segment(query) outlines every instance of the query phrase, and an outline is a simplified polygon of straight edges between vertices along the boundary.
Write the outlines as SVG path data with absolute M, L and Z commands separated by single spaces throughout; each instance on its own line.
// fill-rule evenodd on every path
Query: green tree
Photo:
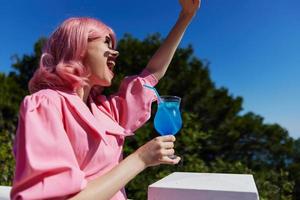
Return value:
M 40 56 L 42 47 L 46 40 L 45 38 L 41 38 L 34 46 L 34 53 L 31 55 L 25 55 L 21 58 L 15 54 L 14 58 L 14 62 L 13 66 L 14 70 L 7 75 L 0 73 L 0 140 L 1 144 L 0 149 L 0 167 L 1 171 L 0 184 L 3 185 L 12 185 L 12 180 L 15 162 L 14 161 L 12 153 L 13 149 L 13 143 L 14 137 L 16 130 L 16 126 L 18 122 L 18 112 L 21 101 L 28 92 L 27 85 L 35 70 L 38 66 Z
M 294 189 L 293 194 L 294 197 L 298 197 L 299 200 L 300 198 L 300 138 L 296 140 L 295 140 L 293 148 L 293 159 L 289 162 L 291 162 L 289 166 L 289 170 L 291 175 L 290 175 L 292 179 L 293 180 L 295 181 L 295 185 Z
M 290 199 L 294 184 L 289 175 L 287 168 L 292 155 L 293 139 L 289 137 L 287 131 L 276 124 L 264 124 L 262 117 L 253 113 L 239 114 L 242 109 L 242 98 L 231 96 L 226 88 L 216 88 L 209 75 L 209 66 L 194 56 L 192 46 L 177 50 L 166 75 L 157 86 L 160 93 L 177 95 L 182 97 L 182 107 L 184 126 L 177 138 L 177 153 L 183 156 L 183 165 L 179 168 L 162 166 L 148 170 L 131 182 L 128 187 L 130 197 L 137 199 L 145 199 L 147 186 L 155 180 L 174 171 L 217 172 L 248 173 L 252 172 L 255 176 L 261 197 L 267 199 Z M 121 77 L 139 72 L 144 66 L 163 41 L 159 34 L 147 37 L 144 41 L 140 41 L 127 34 L 120 41 L 118 46 L 120 53 L 118 69 Z M 149 123 L 143 128 L 137 131 L 136 136 L 129 140 L 125 149 L 128 154 L 152 138 L 156 136 L 153 130 L 152 117 Z M 119 81 L 114 88 L 108 92 L 116 91 Z M 273 172 L 268 176 L 264 176 L 267 172 Z M 276 188 L 275 192 L 269 188 Z
M 12 176 L 14 168 L 14 160 L 12 154 L 12 142 L 14 138 L 15 127 L 17 123 L 17 114 L 19 106 L 19 103 L 22 97 L 20 88 L 13 78 L 9 77 L 2 73 L 0 73 L 0 132 L 0 166 L 1 172 L 0 183 L 4 185 L 11 185 L 12 181 Z

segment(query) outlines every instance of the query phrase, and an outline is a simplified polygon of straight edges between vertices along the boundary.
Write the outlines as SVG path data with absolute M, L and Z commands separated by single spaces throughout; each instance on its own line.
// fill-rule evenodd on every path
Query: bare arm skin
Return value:
M 142 171 L 148 167 L 163 164 L 176 164 L 181 160 L 180 156 L 173 160 L 168 157 L 169 156 L 174 155 L 174 146 L 175 136 L 161 136 L 155 138 L 144 145 L 138 149 L 138 150 L 127 157 L 118 165 L 110 171 L 102 176 L 95 179 L 89 182 L 86 188 L 70 199 L 73 200 L 108 200 L 138 174 Z
M 163 43 L 150 60 L 146 67 L 149 71 L 153 73 L 159 81 L 163 77 L 170 63 L 179 44 L 184 34 L 186 29 L 195 15 L 201 4 L 201 0 L 179 0 L 182 8 L 178 19 L 176 23 L 172 29 Z

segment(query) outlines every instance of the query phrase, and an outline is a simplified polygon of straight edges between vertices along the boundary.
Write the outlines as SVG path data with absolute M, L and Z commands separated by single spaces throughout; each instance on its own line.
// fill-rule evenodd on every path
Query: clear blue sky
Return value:
M 251 111 L 264 117 L 266 123 L 278 123 L 289 131 L 291 136 L 296 138 L 300 137 L 300 89 L 300 0 L 203 0 L 201 9 L 187 31 L 181 45 L 192 44 L 195 50 L 195 55 L 210 62 L 211 77 L 218 87 L 227 87 L 233 96 L 242 96 L 244 100 L 244 112 Z M 22 1 L 1 1 L 0 14 L 1 29 L 0 34 L 0 71 L 8 73 L 11 69 L 11 62 L 10 57 L 14 54 L 22 55 L 33 53 L 33 45 L 40 36 L 47 36 L 65 19 L 72 16 L 86 16 L 97 17 L 112 27 L 120 38 L 126 33 L 130 33 L 134 36 L 143 39 L 150 33 L 160 32 L 164 38 L 177 18 L 180 8 L 177 0 L 146 0 L 142 1 L 132 0 L 126 1 L 122 0 L 106 1 L 70 0 L 37 1 L 32 0 Z

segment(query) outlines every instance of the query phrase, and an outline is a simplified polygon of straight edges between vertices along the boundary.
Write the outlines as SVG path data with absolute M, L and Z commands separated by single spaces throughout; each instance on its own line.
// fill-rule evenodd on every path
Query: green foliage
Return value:
M 34 48 L 34 54 L 30 55 L 23 55 L 21 59 L 18 55 L 13 55 L 14 63 L 12 66 L 17 72 L 17 74 L 15 71 L 10 73 L 9 75 L 10 77 L 14 77 L 16 81 L 24 92 L 28 90 L 27 86 L 29 81 L 33 75 L 34 72 L 37 68 L 39 64 L 39 59 L 41 55 L 42 51 L 42 48 L 46 41 L 46 38 L 41 38 L 35 43 Z
M 12 185 L 12 180 L 15 163 L 12 153 L 12 143 L 13 139 L 12 134 L 11 134 L 6 130 L 2 130 L 0 133 L 1 134 L 0 139 L 1 146 L 0 149 L 0 164 L 1 174 L 0 181 L 0 185 Z
M 217 88 L 210 77 L 209 68 L 209 63 L 204 63 L 193 55 L 193 49 L 191 45 L 177 50 L 166 75 L 158 84 L 157 88 L 161 94 L 170 94 L 182 97 L 182 106 L 183 128 L 176 137 L 175 149 L 177 154 L 183 158 L 178 166 L 169 166 L 163 165 L 149 168 L 141 173 L 127 185 L 128 198 L 137 199 L 146 199 L 148 186 L 152 183 L 175 171 L 190 172 L 238 173 L 253 174 L 262 200 L 273 199 L 297 199 L 300 195 L 300 139 L 294 140 L 289 136 L 287 131 L 277 124 L 265 124 L 263 118 L 253 113 L 248 113 L 241 115 L 243 101 L 241 97 L 233 97 L 226 88 Z M 0 111 L 0 137 L 1 145 L 0 150 L 1 172 L 3 171 L 0 181 L 0 185 L 10 185 L 14 166 L 12 154 L 12 143 L 16 127 L 19 103 L 27 93 L 27 84 L 38 64 L 42 46 L 45 41 L 44 37 L 35 44 L 34 54 L 21 57 L 15 56 L 14 71 L 8 75 L 0 74 Z M 113 86 L 105 90 L 105 95 L 115 92 L 124 76 L 136 74 L 142 70 L 163 41 L 159 34 L 150 35 L 142 41 L 127 34 L 119 41 L 118 49 L 121 53 L 119 57 Z M 124 148 L 125 156 L 133 152 L 148 141 L 157 136 L 153 128 L 153 119 L 156 109 L 155 103 L 152 109 L 152 116 L 148 123 L 138 130 L 135 136 L 127 138 Z
M 18 112 L 20 103 L 24 96 L 28 94 L 27 84 L 33 74 L 35 70 L 38 66 L 39 58 L 41 54 L 41 49 L 46 39 L 42 38 L 35 44 L 34 53 L 33 55 L 25 55 L 21 58 L 14 56 L 15 62 L 13 66 L 16 71 L 10 72 L 8 76 L 0 72 L 0 140 L 1 144 L 0 149 L 0 161 L 1 165 L 0 168 L 1 170 L 0 185 L 11 185 L 15 163 L 12 152 L 13 141 L 16 130 L 16 126 L 18 121 Z

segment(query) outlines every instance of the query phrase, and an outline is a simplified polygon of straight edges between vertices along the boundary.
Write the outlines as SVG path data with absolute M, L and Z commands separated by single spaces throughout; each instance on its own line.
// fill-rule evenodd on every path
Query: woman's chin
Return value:
M 113 83 L 109 82 L 104 85 L 102 86 L 105 87 L 110 87 L 112 84 Z
M 108 87 L 112 85 L 112 83 L 113 77 L 108 77 L 104 78 L 100 79 L 100 78 L 96 80 L 94 79 L 93 83 L 94 82 L 93 86 L 94 85 L 98 85 L 104 87 Z

